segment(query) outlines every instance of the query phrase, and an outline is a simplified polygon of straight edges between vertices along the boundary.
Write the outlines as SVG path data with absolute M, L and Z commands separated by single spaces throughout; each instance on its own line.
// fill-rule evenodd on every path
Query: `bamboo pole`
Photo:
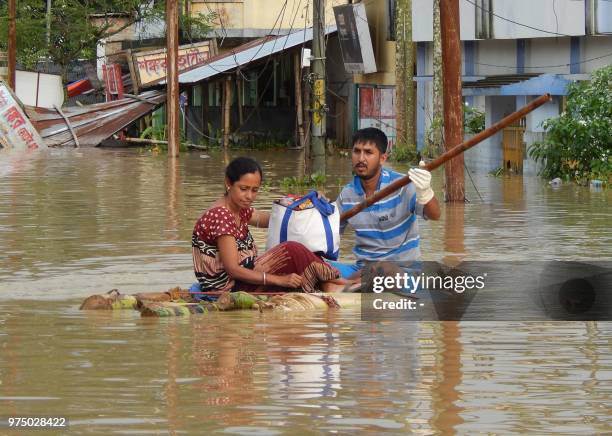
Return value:
M 305 144 L 304 132 L 303 117 L 302 95 L 301 82 L 301 52 L 296 52 L 294 59 L 295 92 L 297 125 L 298 140 L 300 148 L 304 148 Z
M 177 0 L 166 0 L 166 19 L 167 33 L 166 37 L 167 51 L 166 56 L 167 86 L 167 113 L 168 135 L 168 157 L 179 157 L 179 92 L 178 69 L 178 4 Z
M 239 126 L 242 126 L 244 122 L 243 109 L 244 98 L 243 97 L 243 81 L 240 75 L 237 75 L 236 80 L 236 81 L 237 102 L 238 106 Z
M 540 106 L 551 100 L 550 94 L 545 94 L 534 100 L 519 110 L 505 117 L 501 120 L 478 134 L 448 150 L 437 158 L 427 164 L 424 168 L 430 171 L 435 169 L 496 133 L 505 127 L 520 119 Z M 377 192 L 371 197 L 359 204 L 341 214 L 340 221 L 345 221 L 352 217 L 366 208 L 384 198 L 410 182 L 409 176 L 404 176 Z
M 168 145 L 168 141 L 144 138 L 135 138 L 127 137 L 123 139 L 123 142 L 138 144 L 143 144 L 164 145 Z M 191 148 L 199 150 L 208 150 L 208 147 L 202 145 L 190 143 L 183 143 L 187 148 Z
M 231 77 L 227 77 L 224 83 L 224 100 L 223 123 L 223 147 L 227 148 L 229 144 L 230 125 L 231 105 Z

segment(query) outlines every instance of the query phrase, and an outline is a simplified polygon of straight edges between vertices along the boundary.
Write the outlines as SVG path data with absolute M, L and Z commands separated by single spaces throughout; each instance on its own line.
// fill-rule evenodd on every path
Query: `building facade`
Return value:
M 466 166 L 471 169 L 488 171 L 500 168 L 532 175 L 536 170 L 534 162 L 528 158 L 526 151 L 529 145 L 543 137 L 542 121 L 558 115 L 563 109 L 567 83 L 578 80 L 588 80 L 593 70 L 612 64 L 612 2 L 596 0 L 557 0 L 550 2 L 527 0 L 460 0 L 462 56 L 463 93 L 465 103 L 485 111 L 485 122 L 488 127 L 541 94 L 548 93 L 553 95 L 553 101 L 527 115 L 521 123 L 503 130 L 466 153 Z M 431 118 L 432 96 L 432 31 L 433 13 L 431 0 L 413 0 L 413 38 L 417 44 L 417 145 L 424 146 L 426 129 Z

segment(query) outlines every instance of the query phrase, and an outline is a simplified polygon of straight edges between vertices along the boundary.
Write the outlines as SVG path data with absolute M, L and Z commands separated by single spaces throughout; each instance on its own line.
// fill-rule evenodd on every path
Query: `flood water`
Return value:
M 223 166 L 233 157 L 247 153 L 261 161 L 268 186 L 258 197 L 256 206 L 266 210 L 279 195 L 278 180 L 303 173 L 299 151 L 185 152 L 177 161 L 135 150 L 50 150 L 26 156 L 0 154 L 0 416 L 68 416 L 71 433 L 120 434 L 174 434 L 214 432 L 267 434 L 358 431 L 431 434 L 448 433 L 507 432 L 586 434 L 612 432 L 611 415 L 612 393 L 612 322 L 362 322 L 358 311 L 345 310 L 322 313 L 227 313 L 168 319 L 142 319 L 137 312 L 79 312 L 78 305 L 85 296 L 117 288 L 123 292 L 160 291 L 193 283 L 190 240 L 193 224 L 205 208 L 223 193 Z M 612 260 L 610 191 L 596 191 L 569 185 L 554 189 L 540 179 L 472 174 L 465 182 L 470 204 L 443 207 L 440 222 L 420 222 L 423 257 L 428 260 L 607 260 Z M 327 193 L 332 199 L 350 176 L 350 158 L 328 158 Z M 349 261 L 352 235 L 343 235 L 341 256 Z M 443 172 L 434 172 L 434 191 L 441 193 Z M 261 250 L 265 245 L 265 231 L 252 231 Z M 0 434 L 16 432 L 0 427 Z M 406 165 L 392 165 L 403 172 Z

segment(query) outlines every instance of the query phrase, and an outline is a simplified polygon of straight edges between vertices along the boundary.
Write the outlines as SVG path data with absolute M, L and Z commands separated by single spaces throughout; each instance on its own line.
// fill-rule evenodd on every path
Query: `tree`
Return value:
M 48 57 L 61 68 L 65 80 L 68 66 L 74 59 L 95 59 L 96 46 L 100 41 L 115 35 L 138 22 L 151 22 L 164 19 L 165 2 L 153 2 L 147 3 L 140 0 L 52 0 L 50 44 L 46 42 L 46 3 L 40 0 L 19 0 L 17 19 L 17 61 L 28 69 L 32 69 L 42 59 Z M 185 34 L 191 39 L 203 38 L 210 29 L 210 23 L 214 17 L 212 13 L 188 17 L 183 15 L 181 20 Z M 5 35 L 8 27 L 7 5 L 3 2 L 0 6 L 0 35 Z M 2 38 L 0 42 L 0 48 L 6 49 L 6 39 Z
M 414 68 L 414 43 L 412 39 L 412 0 L 396 0 L 396 7 L 395 23 L 396 29 L 396 95 L 397 103 L 396 107 L 397 117 L 397 146 L 402 147 L 411 147 L 415 149 L 415 107 L 414 76 L 413 72 Z
M 444 117 L 443 100 L 443 82 L 442 59 L 441 24 L 440 23 L 440 0 L 434 0 L 433 5 L 433 116 L 431 124 L 431 128 L 433 133 L 433 141 L 431 148 L 434 156 L 439 154 L 445 148 L 443 142 Z
M 548 178 L 561 177 L 585 185 L 589 179 L 601 179 L 608 182 L 612 177 L 612 64 L 593 72 L 590 81 L 577 82 L 568 85 L 567 108 L 557 117 L 546 120 L 543 124 L 546 134 L 545 140 L 532 145 L 529 150 L 530 156 L 543 164 L 540 174 Z

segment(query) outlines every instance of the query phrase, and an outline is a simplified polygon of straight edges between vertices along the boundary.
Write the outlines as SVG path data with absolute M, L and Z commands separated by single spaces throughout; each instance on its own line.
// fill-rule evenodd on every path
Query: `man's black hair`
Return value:
M 232 160 L 226 168 L 225 175 L 232 185 L 239 180 L 243 175 L 253 173 L 259 172 L 260 176 L 263 182 L 263 173 L 261 167 L 258 162 L 251 158 L 247 157 L 239 157 Z
M 381 153 L 382 154 L 386 153 L 388 141 L 387 137 L 385 133 L 379 129 L 372 127 L 367 127 L 369 128 L 364 128 L 357 131 L 353 134 L 352 144 L 370 142 L 374 143 Z

